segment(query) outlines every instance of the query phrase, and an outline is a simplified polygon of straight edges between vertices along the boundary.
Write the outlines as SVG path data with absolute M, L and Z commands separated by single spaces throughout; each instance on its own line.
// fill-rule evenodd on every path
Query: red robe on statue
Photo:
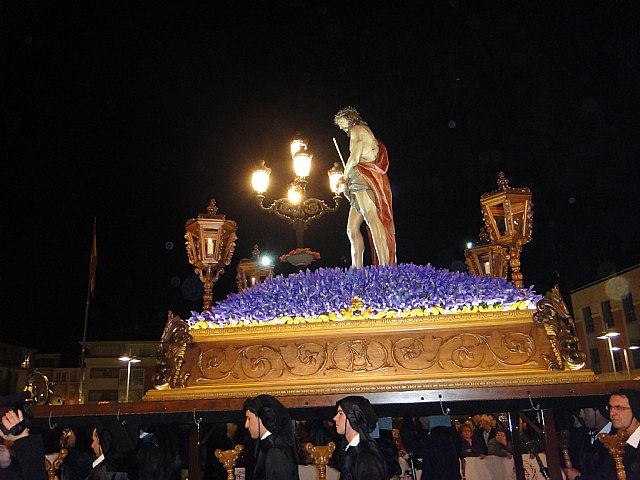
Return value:
M 390 265 L 396 265 L 396 251 L 395 230 L 393 218 L 392 203 L 392 197 L 389 180 L 386 173 L 389 165 L 387 150 L 384 144 L 378 140 L 379 150 L 378 156 L 375 162 L 366 162 L 358 163 L 356 167 L 369 184 L 374 194 L 376 208 L 380 219 L 385 229 L 386 233 Z M 373 264 L 378 266 L 378 260 L 370 232 L 369 230 L 369 238 L 372 252 Z

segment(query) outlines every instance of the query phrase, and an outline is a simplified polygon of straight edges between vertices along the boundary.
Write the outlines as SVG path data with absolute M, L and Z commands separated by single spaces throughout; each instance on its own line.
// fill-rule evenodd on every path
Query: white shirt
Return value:
M 94 468 L 101 463 L 105 459 L 104 454 L 101 454 L 100 456 L 95 459 L 92 465 L 93 469 Z
M 348 444 L 345 448 L 345 452 L 349 447 L 354 447 L 358 445 L 360 440 L 360 436 L 359 433 L 356 433 L 356 434 Z
M 630 436 L 627 440 L 627 444 L 635 448 L 638 448 L 638 444 L 640 443 L 640 427 L 638 427 Z
M 271 432 L 267 430 L 266 430 L 264 434 L 261 436 L 260 440 L 264 440 L 266 438 L 271 435 Z
M 595 436 L 591 437 L 591 444 L 594 444 L 596 437 L 597 439 L 600 433 L 604 433 L 609 434 L 611 430 L 612 426 L 612 422 L 608 422 Z

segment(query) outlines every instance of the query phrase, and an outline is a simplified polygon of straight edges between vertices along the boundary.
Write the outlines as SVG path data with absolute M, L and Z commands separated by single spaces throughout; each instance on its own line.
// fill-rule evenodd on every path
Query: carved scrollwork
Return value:
M 554 356 L 546 355 L 550 370 L 578 370 L 584 368 L 586 361 L 586 354 L 580 350 L 574 321 L 570 315 L 568 309 L 561 296 L 558 285 L 555 285 L 552 290 L 545 295 L 537 304 L 537 310 L 533 315 L 533 319 L 536 324 L 544 327 L 553 352 Z
M 200 353 L 197 364 L 201 376 L 195 382 L 200 383 L 207 383 L 212 380 L 220 380 L 230 376 L 236 379 L 247 380 L 263 380 L 271 378 L 281 378 L 286 372 L 293 376 L 300 376 L 304 377 L 313 375 L 320 371 L 325 365 L 327 356 L 326 347 L 320 344 L 311 342 L 306 342 L 278 347 L 274 347 L 260 344 L 243 347 L 236 347 L 228 346 L 224 348 L 214 347 Z
M 331 365 L 330 369 L 337 369 L 346 372 L 370 372 L 382 369 L 391 366 L 388 360 L 389 356 L 387 349 L 384 345 L 376 341 L 372 341 L 363 339 L 357 339 L 339 343 L 331 350 Z
M 447 370 L 451 366 L 457 369 L 471 369 L 492 367 L 498 363 L 502 365 L 524 365 L 532 361 L 535 351 L 535 343 L 531 336 L 523 333 L 515 332 L 501 333 L 497 331 L 488 336 L 472 334 L 459 334 L 447 338 L 429 337 L 402 338 L 393 344 L 393 357 L 397 363 L 404 368 L 414 371 L 427 370 L 437 363 L 440 368 Z
M 381 339 L 358 337 L 336 342 L 292 342 L 279 345 L 259 343 L 241 346 L 235 345 L 212 346 L 201 351 L 197 358 L 198 376 L 194 383 L 209 384 L 220 382 L 266 381 L 301 378 L 309 378 L 319 375 L 335 375 L 337 371 L 347 373 L 369 373 L 392 370 L 398 374 L 405 375 L 415 372 L 442 371 L 448 372 L 473 371 L 483 372 L 490 367 L 505 370 L 519 366 L 536 367 L 543 362 L 536 359 L 535 339 L 529 333 L 515 332 L 501 332 L 497 330 L 484 335 L 467 333 L 438 336 L 431 334 L 417 336 Z
M 154 377 L 154 384 L 155 388 L 160 390 L 186 387 L 186 383 L 190 375 L 188 372 L 181 373 L 182 365 L 187 347 L 191 345 L 193 340 L 189 332 L 189 325 L 178 316 L 169 311 L 168 314 L 168 320 L 162 335 L 161 341 L 157 349 L 157 362 L 156 373 Z
M 400 365 L 409 370 L 418 371 L 430 368 L 435 364 L 442 339 L 431 336 L 422 336 L 420 337 L 404 338 L 397 341 L 393 344 L 392 353 L 394 360 Z

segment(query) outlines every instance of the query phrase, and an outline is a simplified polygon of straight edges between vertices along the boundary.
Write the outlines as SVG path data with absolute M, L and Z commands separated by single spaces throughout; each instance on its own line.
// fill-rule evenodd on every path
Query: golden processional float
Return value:
M 593 382 L 596 375 L 585 367 L 585 354 L 580 350 L 573 320 L 556 287 L 543 297 L 523 288 L 519 257 L 522 246 L 531 240 L 533 215 L 530 189 L 511 187 L 501 171 L 497 191 L 482 195 L 480 201 L 486 232 L 481 235 L 481 242 L 465 251 L 469 274 L 414 265 L 317 270 L 270 278 L 270 274 L 213 306 L 211 292 L 213 283 L 231 261 L 236 239 L 236 224 L 217 212 L 213 199 L 207 212 L 186 223 L 186 242 L 189 260 L 205 285 L 203 312 L 185 320 L 171 312 L 159 346 L 160 361 L 155 388 L 147 392 L 144 401 L 199 399 L 241 399 L 263 393 L 284 397 L 333 396 L 357 393 L 403 392 Z M 510 270 L 512 282 L 506 281 Z

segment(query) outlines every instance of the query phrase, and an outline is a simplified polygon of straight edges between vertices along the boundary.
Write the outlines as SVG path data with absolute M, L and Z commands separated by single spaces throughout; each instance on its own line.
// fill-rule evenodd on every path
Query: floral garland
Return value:
M 358 296 L 376 315 L 398 317 L 482 311 L 494 311 L 516 309 L 532 309 L 542 297 L 534 292 L 532 287 L 519 289 L 504 279 L 470 275 L 465 273 L 434 268 L 430 265 L 401 264 L 396 266 L 353 268 L 320 268 L 312 272 L 308 270 L 287 276 L 279 275 L 265 282 L 231 295 L 207 311 L 200 313 L 192 311 L 192 315 L 187 321 L 192 328 L 211 328 L 268 324 L 298 323 L 302 321 L 339 321 L 344 319 L 341 312 L 348 308 L 352 299 Z
M 313 255 L 314 259 L 319 261 L 321 257 L 319 252 L 317 252 L 313 251 L 306 247 L 303 248 L 297 248 L 293 250 L 292 250 L 288 253 L 281 256 L 279 258 L 281 262 L 286 262 L 288 257 L 292 256 L 293 255 L 304 254 L 308 254 Z

